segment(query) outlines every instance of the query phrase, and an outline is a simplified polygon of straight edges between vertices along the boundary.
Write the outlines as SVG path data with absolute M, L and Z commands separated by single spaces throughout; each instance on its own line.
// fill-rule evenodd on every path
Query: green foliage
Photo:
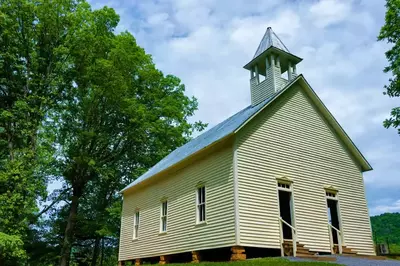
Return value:
M 193 131 L 204 128 L 201 122 L 190 124 L 187 120 L 197 108 L 197 100 L 184 95 L 184 87 L 178 78 L 170 75 L 165 76 L 157 69 L 149 56 L 138 46 L 133 36 L 126 32 L 116 35 L 112 33 L 118 22 L 118 16 L 109 7 L 91 12 L 88 8 L 80 11 L 85 14 L 85 23 L 76 32 L 77 39 L 71 60 L 71 66 L 68 72 L 69 88 L 65 92 L 65 99 L 59 102 L 58 111 L 54 113 L 53 126 L 58 129 L 57 144 L 60 148 L 59 164 L 63 171 L 63 175 L 67 184 L 73 188 L 73 199 L 64 241 L 64 249 L 70 249 L 72 242 L 72 233 L 75 224 L 79 227 L 89 229 L 85 232 L 93 238 L 97 247 L 101 237 L 108 236 L 117 237 L 119 223 L 101 217 L 111 217 L 108 213 L 118 201 L 117 192 L 136 177 L 178 146 L 185 143 Z M 81 218 L 76 209 L 79 204 L 84 204 L 80 209 L 89 208 L 84 213 L 86 218 L 90 212 L 96 222 L 85 227 L 85 220 Z M 63 249 L 63 254 L 69 253 Z
M 61 257 L 65 266 L 69 257 L 73 258 L 72 264 L 107 264 L 117 256 L 121 203 L 118 191 L 128 184 L 174 149 L 188 141 L 193 132 L 202 130 L 206 126 L 201 122 L 188 123 L 189 119 L 197 108 L 197 99 L 186 97 L 184 86 L 177 77 L 164 74 L 156 68 L 150 55 L 137 45 L 135 38 L 128 32 L 114 33 L 120 18 L 113 9 L 106 7 L 93 11 L 87 2 L 80 0 L 3 0 L 0 5 L 0 220 L 1 243 L 2 265 L 11 264 L 19 259 L 27 259 L 30 265 L 56 265 Z M 47 196 L 46 187 L 48 182 L 55 179 L 62 182 L 64 188 Z M 37 204 L 45 199 L 54 203 L 43 205 L 40 211 Z
M 400 213 L 386 213 L 380 215 L 371 217 L 371 222 L 374 238 L 375 243 L 386 243 L 390 244 L 390 251 L 395 252 L 397 251 L 400 255 L 400 249 L 399 251 L 400 243 Z
M 64 15 L 74 8 L 72 2 L 57 1 L 5 0 L 0 3 L 0 203 L 0 232 L 4 232 L 21 241 L 25 242 L 30 229 L 30 225 L 37 219 L 36 214 L 38 210 L 37 202 L 46 198 L 46 185 L 53 160 L 52 156 L 54 149 L 51 143 L 54 138 L 50 132 L 43 131 L 42 125 L 47 113 L 54 105 L 60 96 L 60 85 L 63 81 L 62 74 L 67 66 L 65 62 L 66 57 L 63 40 L 69 17 Z M 7 260 L 3 264 L 13 263 L 12 257 L 20 255 L 6 249 L 4 255 Z
M 389 84 L 385 86 L 386 92 L 383 94 L 387 94 L 390 97 L 400 97 L 400 0 L 386 0 L 386 7 L 387 9 L 385 19 L 385 25 L 381 29 L 378 40 L 385 40 L 389 43 L 393 45 L 392 48 L 385 53 L 388 60 L 389 64 L 384 70 L 385 73 L 390 73 L 393 75 L 389 80 Z M 393 127 L 398 128 L 400 124 L 400 106 L 392 109 L 390 118 L 384 121 L 384 126 L 387 128 L 392 126 Z M 398 129 L 398 133 L 400 134 L 400 129 Z
M 23 248 L 23 242 L 20 238 L 19 236 L 13 235 L 8 235 L 4 233 L 0 232 L 0 264 L 3 265 L 8 261 L 12 260 L 16 261 L 20 261 L 20 262 L 26 259 L 26 254 Z

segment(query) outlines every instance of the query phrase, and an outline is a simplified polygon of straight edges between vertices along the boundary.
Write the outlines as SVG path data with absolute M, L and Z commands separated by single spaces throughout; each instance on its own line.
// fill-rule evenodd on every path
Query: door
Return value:
M 292 194 L 290 191 L 278 190 L 279 196 L 279 201 L 280 215 L 284 221 L 291 225 L 292 225 Z M 282 226 L 283 236 L 284 239 L 292 239 L 292 230 L 289 226 L 282 222 Z
M 339 230 L 340 230 L 340 226 L 338 210 L 338 204 L 337 200 L 331 199 L 327 199 L 328 217 L 329 223 L 333 226 Z M 338 235 L 335 229 L 331 228 L 332 232 L 333 242 L 334 244 L 338 244 Z

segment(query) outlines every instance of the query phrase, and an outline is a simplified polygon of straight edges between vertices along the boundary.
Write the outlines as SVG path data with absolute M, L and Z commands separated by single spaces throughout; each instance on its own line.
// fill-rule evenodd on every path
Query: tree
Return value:
M 386 213 L 371 217 L 371 224 L 373 232 L 374 240 L 376 244 L 380 244 L 385 243 L 389 244 L 390 251 L 393 253 L 400 254 L 400 230 L 399 226 L 400 222 L 400 213 Z
M 37 201 L 46 198 L 47 166 L 51 165 L 53 152 L 51 131 L 47 132 L 42 130 L 42 123 L 46 118 L 46 114 L 60 97 L 59 89 L 62 82 L 62 74 L 66 67 L 66 59 L 68 55 L 65 50 L 64 43 L 69 22 L 69 14 L 74 8 L 74 3 L 65 1 L 19 0 L 2 0 L 0 6 L 0 203 L 0 232 L 3 232 L 0 238 L 0 265 L 15 264 L 18 258 L 25 258 L 23 245 L 32 221 L 36 220 Z M 21 252 L 12 252 L 6 248 L 10 244 Z
M 171 151 L 186 142 L 194 130 L 202 130 L 205 126 L 202 122 L 189 123 L 188 119 L 197 108 L 197 100 L 184 95 L 185 88 L 177 77 L 165 75 L 156 68 L 151 58 L 137 45 L 133 36 L 126 32 L 119 34 L 113 33 L 120 17 L 108 7 L 93 11 L 85 0 L 3 0 L 0 5 L 0 265 L 22 264 L 25 259 L 32 265 L 52 265 L 57 258 L 55 254 L 61 254 L 61 265 L 68 265 L 72 246 L 76 252 L 92 249 L 91 265 L 107 260 L 104 254 L 115 256 L 119 226 L 121 200 L 117 192 Z M 55 178 L 62 180 L 64 188 L 48 197 L 46 187 L 48 181 Z M 40 211 L 37 204 L 45 199 L 54 201 Z M 93 217 L 96 221 L 92 221 L 86 216 Z
M 69 42 L 71 55 L 65 81 L 64 98 L 58 102 L 58 109 L 53 113 L 52 120 L 57 131 L 58 160 L 66 182 L 72 189 L 72 193 L 62 249 L 60 265 L 64 266 L 69 264 L 71 250 L 79 221 L 79 211 L 80 205 L 90 185 L 102 184 L 102 180 L 111 179 L 116 181 L 119 189 L 132 180 L 178 146 L 186 142 L 194 130 L 202 130 L 205 125 L 199 122 L 192 124 L 187 121 L 197 108 L 196 98 L 188 98 L 184 93 L 185 89 L 178 78 L 170 75 L 166 76 L 156 68 L 151 58 L 137 45 L 133 36 L 126 32 L 117 35 L 113 32 L 118 23 L 119 17 L 112 9 L 106 7 L 92 11 L 88 5 L 77 6 L 76 13 L 81 19 L 76 25 L 75 39 Z M 111 196 L 115 198 L 115 191 L 110 190 Z M 109 206 L 103 205 L 100 210 L 106 210 Z
M 389 65 L 384 70 L 385 73 L 392 73 L 392 76 L 389 80 L 389 84 L 385 86 L 386 92 L 383 93 L 391 97 L 400 97 L 400 78 L 399 80 L 400 72 L 400 0 L 386 0 L 386 7 L 387 9 L 385 19 L 385 25 L 381 29 L 378 38 L 379 41 L 385 40 L 389 43 L 393 45 L 392 48 L 385 53 L 386 57 L 389 61 Z M 398 128 L 400 124 L 400 106 L 392 109 L 390 118 L 384 121 L 384 126 L 387 128 L 391 127 Z M 398 133 L 400 134 L 400 129 L 398 129 Z

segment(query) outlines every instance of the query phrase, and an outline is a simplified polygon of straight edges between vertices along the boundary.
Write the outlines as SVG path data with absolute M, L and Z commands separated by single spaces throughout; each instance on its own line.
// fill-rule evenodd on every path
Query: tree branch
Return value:
M 34 216 L 31 222 L 32 223 L 54 206 L 55 204 L 61 201 L 63 196 L 68 192 L 71 191 L 72 188 L 70 187 L 61 192 L 58 196 L 50 205 L 45 208 L 40 212 L 36 215 Z

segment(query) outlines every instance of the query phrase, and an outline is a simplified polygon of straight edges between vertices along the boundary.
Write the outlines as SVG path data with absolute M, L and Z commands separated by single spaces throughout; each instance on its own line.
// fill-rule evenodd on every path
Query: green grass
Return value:
M 264 258 L 262 259 L 253 259 L 244 261 L 232 262 L 202 262 L 198 264 L 192 264 L 190 265 L 209 266 L 324 266 L 322 265 L 337 266 L 341 264 L 339 264 L 323 262 L 293 262 L 286 259 L 280 258 Z M 166 264 L 169 266 L 181 266 L 186 264 Z

